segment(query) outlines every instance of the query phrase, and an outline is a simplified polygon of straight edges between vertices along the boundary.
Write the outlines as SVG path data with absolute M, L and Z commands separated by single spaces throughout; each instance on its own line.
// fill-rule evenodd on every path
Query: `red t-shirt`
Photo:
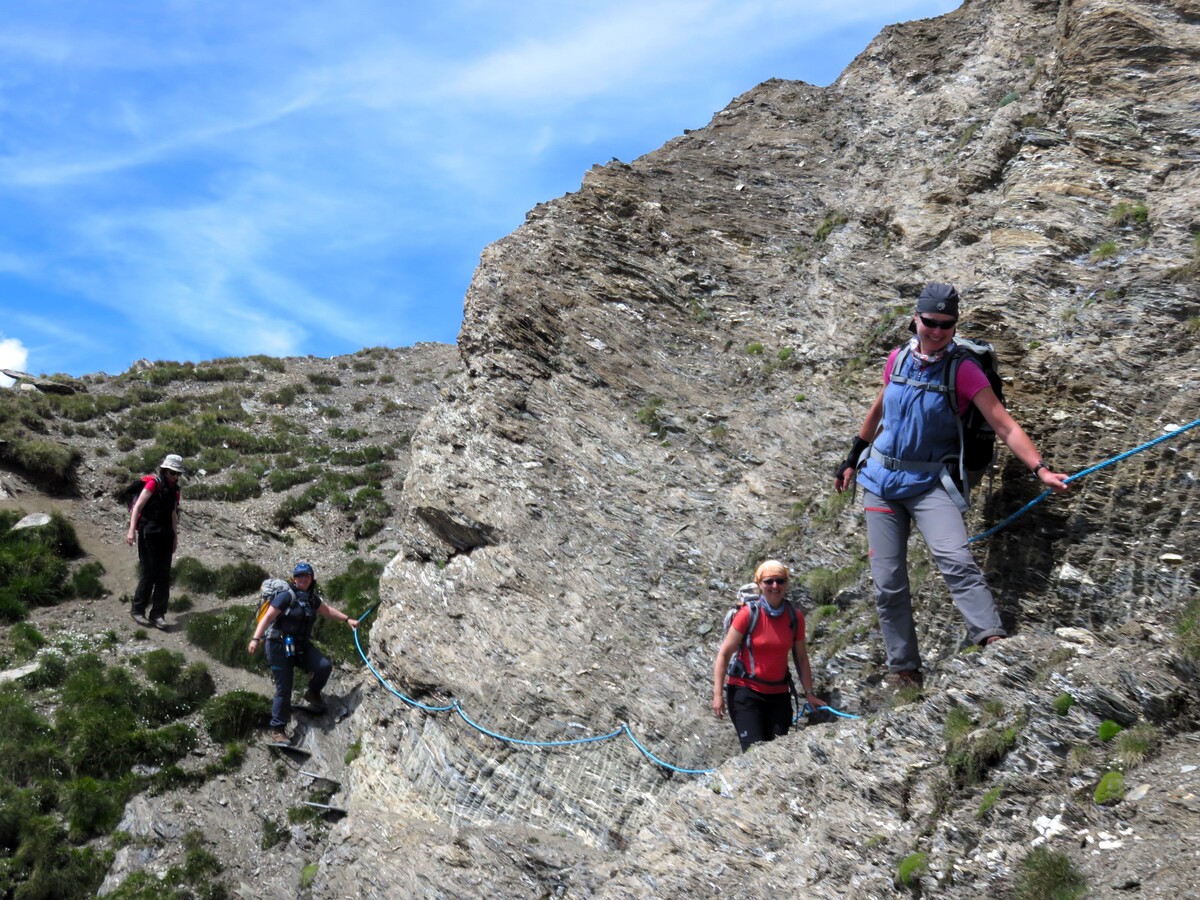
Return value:
M 761 610 L 754 631 L 742 643 L 738 656 L 747 672 L 751 671 L 751 653 L 753 658 L 756 679 L 783 682 L 787 676 L 792 644 L 805 638 L 805 623 L 803 614 L 796 609 L 796 631 L 792 630 L 789 616 L 786 611 L 774 618 Z M 765 694 L 787 693 L 787 684 L 764 684 L 760 681 L 730 675 L 727 680 L 729 685 L 744 686 Z M 750 610 L 748 604 L 739 609 L 729 626 L 744 634 L 749 625 Z

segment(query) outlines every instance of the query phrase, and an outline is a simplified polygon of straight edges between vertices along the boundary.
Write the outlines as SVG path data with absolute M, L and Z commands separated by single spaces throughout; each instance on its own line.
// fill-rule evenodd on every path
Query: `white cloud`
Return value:
M 13 338 L 0 339 L 0 369 L 7 369 L 24 371 L 28 363 L 28 352 L 20 340 Z M 0 387 L 11 387 L 15 380 L 0 374 Z

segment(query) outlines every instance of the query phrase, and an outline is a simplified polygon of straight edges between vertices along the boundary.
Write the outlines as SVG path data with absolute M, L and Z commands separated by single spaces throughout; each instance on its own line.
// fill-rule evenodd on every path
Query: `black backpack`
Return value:
M 117 499 L 127 510 L 131 511 L 141 493 L 146 487 L 144 477 L 139 477 L 116 493 Z M 163 478 L 156 473 L 154 477 L 157 483 L 155 490 L 143 511 L 138 526 L 139 530 L 148 518 L 147 513 L 150 509 L 152 503 L 161 498 L 163 490 L 166 486 Z

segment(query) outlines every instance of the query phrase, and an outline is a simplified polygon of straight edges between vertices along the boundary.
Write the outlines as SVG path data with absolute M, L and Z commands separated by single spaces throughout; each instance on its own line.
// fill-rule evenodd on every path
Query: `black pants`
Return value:
M 332 664 L 315 646 L 308 642 L 302 642 L 297 646 L 296 655 L 287 657 L 283 638 L 269 638 L 266 643 L 265 656 L 271 668 L 276 690 L 272 703 L 272 710 L 270 723 L 272 727 L 285 728 L 291 719 L 291 700 L 295 669 L 299 668 L 311 674 L 308 690 L 319 695 L 331 676 Z
M 775 737 L 788 734 L 793 716 L 790 693 L 766 694 L 741 685 L 726 685 L 726 706 L 738 736 L 743 753 L 754 743 L 772 741 Z
M 173 533 L 142 528 L 138 532 L 137 543 L 141 572 L 132 603 L 133 614 L 145 615 L 149 603 L 149 618 L 153 620 L 165 617 L 169 599 L 171 566 L 175 537 Z

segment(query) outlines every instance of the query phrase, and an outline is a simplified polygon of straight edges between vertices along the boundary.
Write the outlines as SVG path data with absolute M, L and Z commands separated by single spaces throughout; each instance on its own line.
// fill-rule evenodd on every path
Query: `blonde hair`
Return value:
M 789 576 L 789 571 L 787 566 L 778 560 L 770 559 L 761 563 L 756 570 L 754 576 L 754 581 L 761 585 L 763 578 L 770 574 L 780 574 L 786 580 Z

